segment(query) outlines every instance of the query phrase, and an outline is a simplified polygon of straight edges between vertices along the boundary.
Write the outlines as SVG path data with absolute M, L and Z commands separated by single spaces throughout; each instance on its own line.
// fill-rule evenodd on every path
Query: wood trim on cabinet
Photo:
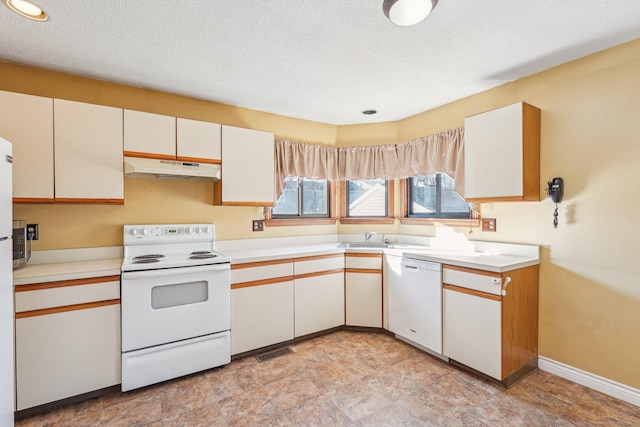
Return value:
M 294 260 L 291 258 L 286 258 L 282 259 L 279 259 L 253 262 L 237 264 L 231 264 L 231 270 L 234 270 L 248 268 L 258 267 L 271 265 L 284 264 L 292 262 Z
M 152 159 L 161 160 L 177 160 L 175 155 L 159 154 L 142 152 L 128 151 L 123 152 L 124 157 L 132 157 Z
M 263 207 L 269 207 L 274 205 L 273 201 L 256 202 L 238 201 L 224 201 L 220 204 L 223 206 L 242 206 Z
M 242 288 L 258 286 L 270 284 L 285 282 L 294 280 L 294 276 L 283 276 L 279 277 L 254 281 L 237 283 L 231 285 L 231 289 L 238 289 Z
M 503 273 L 503 278 L 511 277 L 511 281 L 506 289 L 506 293 L 502 298 L 502 377 L 505 378 L 533 360 L 537 360 L 538 352 L 538 330 L 539 266 L 535 265 Z
M 522 119 L 523 123 L 523 197 L 524 201 L 540 201 L 540 145 L 541 123 L 541 110 L 524 102 L 523 104 L 523 115 Z
M 58 198 L 56 197 L 54 201 L 55 203 L 70 204 L 83 204 L 106 205 L 124 205 L 124 199 L 105 199 L 83 198 Z
M 319 255 L 302 257 L 293 259 L 294 262 L 299 262 L 317 260 L 321 259 L 336 258 L 342 257 L 345 255 L 342 253 L 336 253 L 338 254 L 333 254 Z
M 356 253 L 348 252 L 344 254 L 345 257 L 364 258 L 378 258 L 382 259 L 382 254 L 376 253 Z
M 81 285 L 103 283 L 118 281 L 120 281 L 120 275 L 113 275 L 111 276 L 94 277 L 88 278 L 78 279 L 39 283 L 18 285 L 15 286 L 15 292 L 21 292 L 56 288 Z
M 38 198 L 18 197 L 14 197 L 11 201 L 15 204 L 53 204 L 55 199 L 51 198 Z
M 326 275 L 342 273 L 344 272 L 344 268 L 338 268 L 340 269 L 327 270 L 323 271 L 313 272 L 296 275 L 294 275 L 294 279 L 301 279 Z
M 443 284 L 443 289 L 447 289 L 453 291 L 462 293 L 478 297 L 492 300 L 497 301 L 501 301 L 502 297 L 501 296 L 474 290 L 457 286 L 446 284 Z
M 176 161 L 190 162 L 208 164 L 221 164 L 221 160 L 204 158 L 193 157 L 177 156 Z
M 481 275 L 497 278 L 501 278 L 502 274 L 500 273 L 487 271 L 464 267 L 449 265 L 444 263 L 443 269 L 455 270 L 463 272 Z
M 379 274 L 383 271 L 380 269 L 370 269 L 350 268 L 345 268 L 345 273 L 354 273 L 375 274 Z
M 39 316 L 86 309 L 95 308 L 112 305 L 116 305 L 120 304 L 120 299 L 111 299 L 113 300 L 108 300 L 86 303 L 76 304 L 64 306 L 42 309 L 19 312 L 14 315 L 16 319 Z

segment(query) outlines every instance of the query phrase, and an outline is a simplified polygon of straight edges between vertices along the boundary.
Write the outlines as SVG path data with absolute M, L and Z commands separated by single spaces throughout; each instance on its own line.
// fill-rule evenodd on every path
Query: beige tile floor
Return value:
M 293 353 L 263 362 L 251 357 L 235 361 L 227 366 L 127 393 L 116 393 L 19 421 L 16 426 L 153 426 L 407 426 L 640 426 L 640 408 L 636 407 L 541 371 L 536 372 L 508 390 L 461 371 L 386 334 L 340 331 L 291 346 Z

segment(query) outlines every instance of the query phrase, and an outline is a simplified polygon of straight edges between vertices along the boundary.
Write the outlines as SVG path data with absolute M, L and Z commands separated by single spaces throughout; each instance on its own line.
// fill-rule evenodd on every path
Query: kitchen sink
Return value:
M 343 248 L 393 248 L 393 244 L 389 243 L 381 242 L 343 242 L 338 245 L 338 247 Z

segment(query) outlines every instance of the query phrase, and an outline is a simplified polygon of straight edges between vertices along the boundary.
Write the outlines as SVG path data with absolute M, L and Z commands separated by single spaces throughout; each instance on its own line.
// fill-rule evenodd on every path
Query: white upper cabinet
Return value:
M 175 117 L 161 115 L 131 110 L 124 110 L 124 148 L 125 156 L 168 159 L 175 159 L 176 155 L 176 121 Z
M 274 134 L 267 132 L 222 125 L 222 177 L 220 184 L 216 185 L 216 192 L 213 203 L 225 205 L 254 206 L 272 206 L 274 202 L 274 179 L 275 171 L 274 148 Z
M 540 109 L 522 102 L 465 118 L 465 192 L 464 196 L 467 201 L 540 201 Z
M 54 103 L 55 171 L 55 202 L 72 203 L 95 203 L 124 204 L 123 152 L 123 109 L 56 99 Z
M 12 143 L 13 159 L 13 194 L 14 202 L 28 203 L 33 202 L 45 203 L 54 201 L 54 151 L 53 128 L 53 99 L 10 92 L 0 91 L 0 136 Z
M 181 118 L 177 118 L 177 156 L 178 160 L 199 162 L 200 163 L 220 163 L 221 159 L 221 125 L 216 123 L 207 122 Z

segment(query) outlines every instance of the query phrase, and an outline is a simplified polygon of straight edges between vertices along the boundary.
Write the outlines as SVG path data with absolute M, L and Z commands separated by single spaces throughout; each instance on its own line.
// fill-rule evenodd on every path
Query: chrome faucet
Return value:
M 365 242 L 369 242 L 371 237 L 376 234 L 378 233 L 374 232 L 371 232 L 369 233 L 366 228 L 364 234 L 364 236 Z

